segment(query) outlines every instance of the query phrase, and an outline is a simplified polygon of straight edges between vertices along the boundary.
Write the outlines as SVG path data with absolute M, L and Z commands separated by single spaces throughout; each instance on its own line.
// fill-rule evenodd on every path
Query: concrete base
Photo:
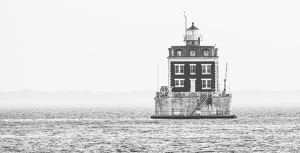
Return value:
M 235 115 L 217 115 L 201 116 L 156 116 L 154 115 L 150 117 L 153 119 L 233 119 L 238 117 Z
M 219 93 L 215 92 L 170 92 L 162 94 L 158 93 L 155 98 L 155 114 L 152 118 L 221 118 L 221 116 L 225 116 L 222 118 L 234 118 L 235 115 L 231 115 L 230 105 L 231 101 L 231 94 L 223 95 Z

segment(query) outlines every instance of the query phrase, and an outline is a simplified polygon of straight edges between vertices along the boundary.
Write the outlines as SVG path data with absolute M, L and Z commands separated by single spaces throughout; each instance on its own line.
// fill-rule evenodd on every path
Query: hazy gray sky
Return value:
M 157 65 L 160 64 L 160 85 L 167 85 L 167 66 L 168 46 L 183 45 L 184 23 L 183 11 L 188 17 L 188 26 L 194 21 L 204 38 L 203 45 L 212 45 L 216 44 L 219 49 L 220 64 L 220 80 L 224 77 L 225 62 L 229 62 L 228 75 L 228 82 L 231 90 L 250 89 L 299 89 L 300 81 L 299 65 L 300 45 L 299 46 L 300 24 L 299 20 L 300 8 L 300 0 L 255 0 L 247 1 L 233 0 L 185 1 L 134 1 L 128 0 L 124 1 L 54 0 L 0 0 L 0 91 L 13 91 L 28 89 L 49 91 L 72 90 L 107 91 L 125 91 L 149 89 L 156 89 Z

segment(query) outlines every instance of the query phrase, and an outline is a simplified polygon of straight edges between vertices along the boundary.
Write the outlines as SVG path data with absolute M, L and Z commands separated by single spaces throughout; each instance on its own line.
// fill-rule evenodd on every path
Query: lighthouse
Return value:
M 184 45 L 172 46 L 168 49 L 169 53 L 168 60 L 168 86 L 162 86 L 155 96 L 155 115 L 151 116 L 151 118 L 173 119 L 201 118 L 236 118 L 236 115 L 231 114 L 231 107 L 232 95 L 224 90 L 222 93 L 219 88 L 219 64 L 218 49 L 215 45 L 211 46 L 201 46 L 202 35 L 199 34 L 199 30 L 193 22 L 190 27 L 185 26 Z
M 207 92 L 218 91 L 218 55 L 217 53 L 218 49 L 214 46 L 200 46 L 201 37 L 199 34 L 199 29 L 192 22 L 192 26 L 186 29 L 186 35 L 184 35 L 185 46 L 172 46 L 169 48 L 168 65 L 169 72 L 168 79 L 168 86 L 170 91 L 177 92 Z

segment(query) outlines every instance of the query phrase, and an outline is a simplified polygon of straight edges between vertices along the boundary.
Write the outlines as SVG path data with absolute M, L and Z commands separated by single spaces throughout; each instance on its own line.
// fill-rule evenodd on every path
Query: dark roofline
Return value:
M 185 46 L 171 46 L 171 48 L 176 48 L 183 47 L 196 48 L 202 48 L 209 47 L 207 48 L 214 47 L 216 46 L 199 46 L 193 45 L 189 46 L 183 45 Z
M 192 26 L 186 30 L 200 30 L 198 28 L 194 26 L 194 22 L 192 22 Z

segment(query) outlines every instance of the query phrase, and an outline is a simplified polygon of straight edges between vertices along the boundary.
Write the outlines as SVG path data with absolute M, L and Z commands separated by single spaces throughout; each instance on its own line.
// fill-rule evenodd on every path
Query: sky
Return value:
M 17 91 L 26 89 L 48 91 L 86 90 L 91 91 L 127 91 L 157 89 L 157 65 L 159 65 L 159 85 L 167 85 L 167 62 L 168 50 L 169 46 L 183 45 L 184 25 L 184 12 L 186 12 L 189 27 L 193 21 L 200 30 L 200 34 L 203 35 L 203 45 L 216 45 L 218 49 L 220 65 L 220 80 L 224 80 L 226 63 L 228 63 L 228 85 L 231 90 L 257 89 L 264 90 L 282 90 L 299 89 L 300 81 L 299 65 L 300 65 L 299 55 L 300 47 L 298 43 L 300 33 L 299 8 L 300 0 L 253 0 L 249 1 L 229 0 L 165 1 L 113 0 L 109 1 L 87 0 L 26 0 L 0 0 L 0 91 Z

